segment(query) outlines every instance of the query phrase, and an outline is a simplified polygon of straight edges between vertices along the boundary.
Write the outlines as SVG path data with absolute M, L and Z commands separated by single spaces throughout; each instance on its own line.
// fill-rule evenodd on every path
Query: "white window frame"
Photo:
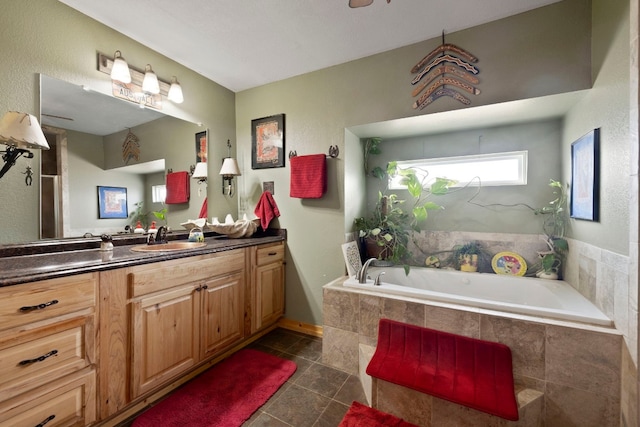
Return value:
M 153 185 L 151 186 L 152 194 L 152 202 L 155 203 L 164 203 L 166 198 L 166 185 L 162 184 L 163 185 Z
M 401 161 L 397 162 L 398 168 L 403 169 L 412 168 L 416 170 L 419 180 L 428 174 L 424 182 L 426 188 L 438 177 L 459 181 L 455 186 L 496 186 L 527 185 L 528 151 L 524 151 L 518 151 L 472 155 Z M 407 187 L 400 184 L 400 176 L 389 180 L 389 189 L 402 189 Z M 459 173 L 464 170 L 464 177 Z M 495 172 L 501 172 L 497 176 Z

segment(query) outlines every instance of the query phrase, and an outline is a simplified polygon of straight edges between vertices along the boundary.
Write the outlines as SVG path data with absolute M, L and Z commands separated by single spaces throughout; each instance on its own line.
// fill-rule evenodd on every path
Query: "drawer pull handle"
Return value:
M 201 292 L 199 291 L 204 290 L 208 289 L 208 285 L 202 285 L 204 286 L 200 286 L 195 289 L 196 291 Z
M 54 300 L 47 302 L 32 306 L 24 306 L 20 308 L 20 311 L 24 311 L 23 312 L 36 310 L 43 309 L 47 307 L 58 303 L 60 301 L 56 300 Z
M 52 350 L 52 351 L 33 359 L 28 359 L 20 361 L 19 364 L 21 366 L 43 361 L 48 358 L 57 354 L 59 350 Z
M 35 426 L 36 427 L 41 427 L 45 426 L 48 422 L 52 421 L 55 417 L 55 415 L 51 415 L 48 417 L 40 423 Z
M 277 252 L 270 252 L 269 251 L 268 256 L 273 256 L 277 255 Z

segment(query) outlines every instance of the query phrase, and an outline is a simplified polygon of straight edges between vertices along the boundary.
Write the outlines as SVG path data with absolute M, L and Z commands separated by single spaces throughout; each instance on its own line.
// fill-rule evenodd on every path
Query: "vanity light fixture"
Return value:
M 33 154 L 29 149 L 50 149 L 36 117 L 30 114 L 13 111 L 8 111 L 0 121 L 0 143 L 7 145 L 7 149 L 3 153 L 2 158 L 5 162 L 0 172 L 0 178 L 13 166 L 18 158 L 22 156 L 26 158 L 33 158 Z
M 154 73 L 150 64 L 147 64 L 145 68 L 145 72 L 143 81 L 142 86 L 142 91 L 153 94 L 160 94 L 160 89 L 158 79 L 156 74 Z
M 120 81 L 127 84 L 131 82 L 131 74 L 129 70 L 129 66 L 123 57 L 122 58 L 121 53 L 118 49 L 114 55 L 113 65 L 112 66 L 110 75 L 113 81 L 114 80 Z
M 231 197 L 235 194 L 233 183 L 233 178 L 236 176 L 242 176 L 238 166 L 236 159 L 231 157 L 231 145 L 230 140 L 227 141 L 228 153 L 228 157 L 224 158 L 222 167 L 219 174 L 222 176 L 222 191 L 223 195 L 227 195 Z
M 182 103 L 184 100 L 182 89 L 176 77 L 173 76 L 170 83 L 158 78 L 151 66 L 147 64 L 144 71 L 129 66 L 122 56 L 120 51 L 116 51 L 113 59 L 103 53 L 98 53 L 98 70 L 106 74 L 110 75 L 112 80 L 127 84 L 132 84 L 142 89 L 136 89 L 149 94 L 165 96 L 169 100 L 177 104 Z
M 171 77 L 171 84 L 169 89 L 167 98 L 171 101 L 179 104 L 184 101 L 183 94 L 181 86 L 177 80 L 176 76 Z

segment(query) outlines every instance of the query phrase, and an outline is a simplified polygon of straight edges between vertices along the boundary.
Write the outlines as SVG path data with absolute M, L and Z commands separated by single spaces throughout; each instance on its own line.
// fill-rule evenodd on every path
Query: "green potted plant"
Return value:
M 386 169 L 385 173 L 377 177 L 384 179 L 392 178 L 397 176 L 401 177 L 401 184 L 406 186 L 410 197 L 406 200 L 400 198 L 398 194 L 385 192 L 379 192 L 377 202 L 371 214 L 367 217 L 356 218 L 355 225 L 361 239 L 367 249 L 368 257 L 373 257 L 393 263 L 404 263 L 407 273 L 409 268 L 406 262 L 410 256 L 408 248 L 410 231 L 419 231 L 419 225 L 427 219 L 428 211 L 443 209 L 443 207 L 429 200 L 430 196 L 447 194 L 448 190 L 456 181 L 437 177 L 434 182 L 426 188 L 414 169 L 409 168 L 405 169 L 399 168 L 396 162 L 389 162 Z
M 137 223 L 139 222 L 143 229 L 147 229 L 148 225 L 149 225 L 148 216 L 149 213 L 143 210 L 145 202 L 141 201 L 134 204 L 135 210 L 130 213 L 129 217 L 130 221 L 130 225 L 132 229 L 136 227 Z
M 538 252 L 540 259 L 538 271 L 536 273 L 537 277 L 552 279 L 558 279 L 561 272 L 561 267 L 565 257 L 569 249 L 567 240 L 564 237 L 566 217 L 567 189 L 558 181 L 551 179 L 549 184 L 553 189 L 554 199 L 550 201 L 548 205 L 534 210 L 534 214 L 546 216 L 543 221 L 543 229 L 544 237 L 548 250 L 544 251 Z

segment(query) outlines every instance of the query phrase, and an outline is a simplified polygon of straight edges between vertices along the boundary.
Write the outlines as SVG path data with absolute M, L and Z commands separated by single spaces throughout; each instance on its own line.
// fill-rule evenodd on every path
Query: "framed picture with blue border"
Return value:
M 127 197 L 127 189 L 123 187 L 98 186 L 99 219 L 124 218 L 128 218 Z
M 599 192 L 600 170 L 599 160 L 600 154 L 600 129 L 596 129 L 583 136 L 576 141 L 571 145 L 571 189 L 570 212 L 571 218 L 593 221 L 599 221 Z

